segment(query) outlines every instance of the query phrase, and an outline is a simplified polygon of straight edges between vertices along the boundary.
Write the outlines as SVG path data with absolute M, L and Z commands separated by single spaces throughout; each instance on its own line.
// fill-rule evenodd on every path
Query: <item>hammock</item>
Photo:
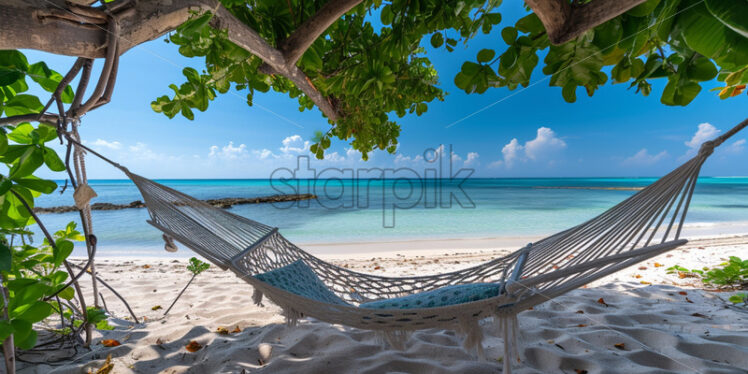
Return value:
M 748 119 L 715 140 L 704 143 L 697 155 L 670 173 L 593 219 L 524 247 L 513 253 L 466 269 L 435 275 L 404 277 L 389 277 L 360 273 L 328 263 L 304 251 L 283 237 L 277 229 L 213 206 L 136 174 L 75 141 L 71 141 L 122 170 L 140 190 L 151 218 L 148 222 L 166 235 L 175 239 L 223 269 L 230 269 L 255 288 L 254 301 L 259 305 L 263 294 L 280 307 L 289 323 L 294 325 L 299 318 L 309 316 L 323 321 L 364 329 L 381 331 L 393 346 L 402 346 L 409 331 L 430 328 L 452 328 L 465 334 L 464 348 L 476 348 L 479 356 L 483 357 L 480 321 L 492 317 L 498 320 L 505 343 L 505 373 L 511 369 L 509 357 L 516 356 L 517 313 L 600 278 L 688 243 L 680 235 L 702 164 L 721 143 L 748 125 Z M 418 302 L 432 300 L 435 296 L 454 299 L 460 293 L 472 294 L 472 299 L 443 303 L 433 307 Z M 483 294 L 475 297 L 476 288 Z

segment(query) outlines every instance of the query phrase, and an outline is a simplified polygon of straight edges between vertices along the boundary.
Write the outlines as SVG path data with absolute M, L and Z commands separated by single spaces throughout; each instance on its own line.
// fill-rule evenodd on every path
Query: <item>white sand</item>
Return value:
M 107 354 L 113 355 L 114 373 L 243 373 L 494 373 L 501 372 L 502 341 L 493 327 L 487 323 L 485 344 L 488 360 L 481 362 L 461 348 L 461 337 L 449 331 L 427 330 L 415 333 L 409 341 L 407 350 L 399 351 L 383 347 L 374 333 L 305 319 L 296 328 L 286 327 L 275 306 L 256 307 L 251 300 L 252 288 L 230 273 L 214 268 L 199 276 L 166 318 L 162 317 L 163 310 L 151 311 L 156 304 L 166 308 L 188 280 L 184 260 L 141 260 L 101 259 L 97 267 L 104 278 L 128 299 L 138 316 L 147 318 L 147 322 L 135 325 L 128 319 L 126 310 L 109 291 L 102 291 L 113 318 L 116 330 L 98 333 L 91 351 L 82 350 L 74 359 L 55 364 L 22 365 L 21 373 L 82 373 L 101 366 Z M 748 257 L 748 235 L 695 240 L 685 247 L 620 272 L 520 314 L 523 363 L 513 366 L 516 373 L 663 373 L 745 373 L 748 366 L 748 310 L 730 306 L 724 301 L 730 294 L 703 291 L 696 280 L 666 274 L 665 268 L 677 264 L 690 268 L 716 265 L 731 255 Z M 443 272 L 473 265 L 504 254 L 509 250 L 477 250 L 476 241 L 451 241 L 443 244 L 468 249 L 436 254 L 411 246 L 409 251 L 396 252 L 403 246 L 377 248 L 372 254 L 352 256 L 331 253 L 325 257 L 355 270 L 390 275 L 406 275 Z M 195 353 L 188 353 L 185 347 L 193 339 L 204 347 Z M 100 344 L 101 339 L 116 339 L 123 344 L 109 349 Z M 221 326 L 233 331 L 237 326 L 242 331 L 225 335 L 215 332 Z M 596 301 L 604 299 L 606 306 Z

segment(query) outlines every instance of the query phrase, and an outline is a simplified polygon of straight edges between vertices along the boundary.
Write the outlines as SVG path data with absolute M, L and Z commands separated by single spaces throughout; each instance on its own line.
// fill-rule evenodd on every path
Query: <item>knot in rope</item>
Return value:
M 703 143 L 699 151 L 699 156 L 703 158 L 709 157 L 714 151 L 715 145 L 716 147 L 715 141 L 711 140 Z

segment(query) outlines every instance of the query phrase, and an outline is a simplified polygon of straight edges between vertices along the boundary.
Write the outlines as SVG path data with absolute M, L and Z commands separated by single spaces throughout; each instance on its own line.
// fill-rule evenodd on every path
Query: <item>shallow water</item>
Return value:
M 230 211 L 279 228 L 282 234 L 294 242 L 305 243 L 322 243 L 422 239 L 530 236 L 550 234 L 573 226 L 597 215 L 636 192 L 633 188 L 640 188 L 654 182 L 654 178 L 558 178 L 554 179 L 469 179 L 461 185 L 447 180 L 321 180 L 282 185 L 266 180 L 162 180 L 161 183 L 201 199 L 263 196 L 284 193 L 313 193 L 319 196 L 317 200 L 277 204 L 254 204 L 235 206 Z M 127 209 L 112 211 L 93 211 L 94 228 L 99 241 L 99 255 L 163 256 L 161 233 L 146 223 L 149 215 L 145 209 Z M 688 223 L 748 221 L 748 178 L 700 178 L 688 216 Z M 99 195 L 93 202 L 127 203 L 142 199 L 137 189 L 129 180 L 95 180 L 90 183 Z M 62 228 L 69 220 L 78 221 L 78 213 L 44 214 L 40 217 L 52 231 Z M 39 197 L 36 206 L 72 205 L 72 192 L 69 188 L 64 194 L 55 193 Z M 182 256 L 190 256 L 190 251 L 179 251 Z M 75 254 L 82 255 L 81 249 L 77 248 Z

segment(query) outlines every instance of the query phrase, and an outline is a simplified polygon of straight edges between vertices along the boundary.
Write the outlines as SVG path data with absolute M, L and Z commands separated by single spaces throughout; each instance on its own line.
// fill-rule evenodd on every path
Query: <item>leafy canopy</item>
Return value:
M 423 47 L 427 42 L 433 47 L 451 52 L 459 42 L 466 42 L 478 33 L 494 35 L 507 45 L 503 50 L 483 49 L 477 53 L 476 60 L 465 62 L 454 78 L 456 86 L 468 93 L 485 93 L 489 88 L 506 87 L 511 90 L 529 86 L 534 73 L 549 76 L 549 85 L 559 87 L 566 102 L 574 102 L 580 86 L 589 96 L 607 82 L 628 84 L 637 94 L 650 95 L 654 79 L 668 80 L 659 100 L 666 105 L 687 105 L 702 91 L 701 83 L 717 79 L 725 85 L 717 91 L 722 99 L 742 93 L 748 80 L 748 0 L 650 0 L 562 45 L 551 45 L 539 17 L 530 12 L 513 25 L 500 28 L 501 15 L 496 11 L 502 1 L 450 0 L 366 0 L 333 24 L 304 54 L 297 64 L 314 86 L 338 108 L 341 117 L 310 149 L 320 159 L 333 137 L 349 142 L 366 157 L 374 148 L 395 152 L 400 128 L 394 119 L 412 112 L 419 116 L 428 110 L 428 102 L 444 99 L 445 92 L 440 88 L 437 74 Z M 227 40 L 225 32 L 211 26 L 211 13 L 196 15 L 170 35 L 168 41 L 178 45 L 180 54 L 190 57 L 205 57 L 204 72 L 189 68 L 184 69 L 186 83 L 170 86 L 174 94 L 157 98 L 152 104 L 153 109 L 171 118 L 181 113 L 185 118 L 194 119 L 194 109 L 205 111 L 217 94 L 234 89 L 246 94 L 248 106 L 252 104 L 255 92 L 278 91 L 297 99 L 301 111 L 313 108 L 312 101 L 284 77 L 261 72 L 262 61 Z M 277 46 L 325 4 L 326 0 L 222 0 L 223 5 L 240 20 L 254 29 L 273 46 Z M 541 54 L 545 55 L 542 68 L 538 69 Z
M 73 288 L 63 288 L 69 280 L 69 275 L 62 264 L 73 251 L 75 241 L 84 240 L 73 222 L 53 234 L 53 243 L 45 239 L 34 245 L 28 226 L 36 223 L 25 205 L 33 209 L 35 197 L 54 192 L 58 186 L 54 181 L 42 179 L 33 174 L 45 167 L 52 171 L 66 171 L 65 164 L 47 143 L 57 139 L 56 129 L 47 125 L 24 122 L 14 127 L 0 127 L 0 275 L 2 279 L 2 287 L 8 292 L 8 299 L 3 301 L 0 293 L 0 305 L 8 304 L 8 319 L 0 317 L 0 342 L 13 333 L 15 346 L 24 349 L 30 349 L 36 344 L 37 334 L 32 325 L 63 310 L 57 300 L 70 301 L 74 296 Z M 43 62 L 29 63 L 25 55 L 16 50 L 1 50 L 0 55 L 0 117 L 38 113 L 44 108 L 38 97 L 28 94 L 31 83 L 48 92 L 54 92 L 63 76 L 52 70 Z M 72 102 L 74 93 L 68 85 L 62 92 L 61 99 L 66 103 Z M 75 319 L 70 312 L 65 311 L 65 319 Z M 56 293 L 55 301 L 45 301 L 47 297 Z

